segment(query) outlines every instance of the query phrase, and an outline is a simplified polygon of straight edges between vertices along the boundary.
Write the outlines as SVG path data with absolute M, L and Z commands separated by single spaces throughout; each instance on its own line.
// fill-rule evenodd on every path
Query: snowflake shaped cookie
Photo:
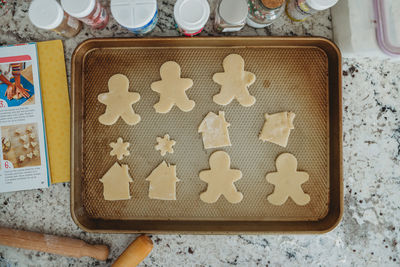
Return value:
M 129 156 L 130 154 L 129 150 L 128 152 L 128 146 L 129 148 L 130 144 L 129 142 L 123 142 L 123 140 L 120 136 L 115 144 L 115 142 L 113 142 L 109 144 L 111 148 L 113 148 L 109 155 L 113 156 L 116 155 L 118 160 L 122 160 L 124 156 Z
M 157 137 L 156 139 L 158 144 L 155 147 L 155 149 L 160 151 L 161 155 L 161 156 L 165 156 L 165 155 L 167 152 L 172 154 L 174 152 L 173 147 L 176 143 L 174 140 L 170 140 L 170 136 L 167 134 L 165 134 L 163 138 L 161 137 Z

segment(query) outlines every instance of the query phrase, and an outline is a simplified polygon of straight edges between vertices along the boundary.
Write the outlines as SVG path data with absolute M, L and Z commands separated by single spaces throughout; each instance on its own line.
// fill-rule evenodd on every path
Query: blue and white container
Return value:
M 116 21 L 121 25 L 136 34 L 142 35 L 147 33 L 154 29 L 157 23 L 158 18 L 157 5 L 157 0 L 111 0 L 111 12 Z

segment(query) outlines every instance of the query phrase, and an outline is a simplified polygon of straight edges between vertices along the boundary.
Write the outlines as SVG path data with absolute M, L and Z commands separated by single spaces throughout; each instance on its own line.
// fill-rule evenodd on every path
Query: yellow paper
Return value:
M 70 181 L 70 111 L 68 87 L 65 65 L 63 46 L 61 39 L 53 41 L 38 42 L 37 46 L 39 62 L 39 68 L 41 88 L 47 140 L 51 179 L 52 183 L 66 182 Z

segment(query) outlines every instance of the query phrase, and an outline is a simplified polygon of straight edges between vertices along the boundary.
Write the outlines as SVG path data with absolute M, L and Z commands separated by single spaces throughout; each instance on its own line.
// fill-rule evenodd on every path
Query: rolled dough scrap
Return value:
M 37 142 L 32 142 L 30 143 L 33 148 L 35 148 L 37 146 Z
M 131 198 L 129 190 L 129 183 L 133 181 L 129 174 L 129 169 L 128 165 L 121 165 L 115 162 L 113 166 L 108 170 L 100 180 L 103 184 L 103 195 L 105 200 L 125 200 Z
M 32 126 L 28 126 L 26 129 L 27 132 L 32 132 L 33 131 L 33 127 Z
M 28 136 L 26 135 L 22 135 L 24 136 L 20 136 L 20 138 L 24 143 L 28 141 Z
M 231 146 L 228 129 L 230 125 L 225 119 L 225 114 L 223 111 L 219 111 L 218 115 L 210 111 L 200 124 L 197 132 L 202 133 L 203 143 L 205 149 L 215 148 L 227 146 Z
M 167 152 L 172 154 L 174 152 L 173 147 L 176 143 L 176 141 L 172 140 L 170 140 L 170 136 L 167 134 L 165 134 L 163 138 L 161 137 L 157 137 L 156 140 L 158 143 L 159 144 L 155 145 L 155 149 L 158 151 L 159 150 L 161 154 L 161 156 L 165 156 L 165 155 Z
M 270 115 L 265 113 L 265 122 L 262 130 L 259 137 L 262 141 L 268 141 L 274 143 L 283 147 L 287 146 L 289 136 L 292 129 L 294 129 L 293 121 L 296 115 L 292 112 L 281 112 Z
M 213 101 L 220 105 L 228 105 L 234 98 L 243 106 L 248 107 L 253 105 L 256 101 L 255 97 L 249 94 L 248 87 L 254 83 L 257 77 L 251 72 L 244 71 L 244 60 L 240 55 L 236 54 L 230 54 L 223 60 L 223 64 L 224 72 L 214 74 L 213 79 L 215 83 L 221 85 L 221 89 L 219 94 L 213 96 Z
M 304 172 L 297 172 L 297 160 L 292 154 L 288 153 L 282 153 L 276 160 L 276 164 L 277 172 L 270 173 L 266 175 L 266 180 L 275 186 L 273 193 L 267 197 L 269 202 L 274 205 L 283 205 L 290 196 L 297 205 L 306 205 L 310 200 L 310 196 L 304 193 L 300 185 L 304 183 L 309 179 L 308 173 Z
M 34 133 L 32 133 L 28 136 L 32 139 L 35 139 L 36 138 L 36 134 Z
M 5 137 L 2 137 L 1 142 L 2 140 L 2 150 L 3 152 L 7 152 L 9 151 L 11 147 L 11 143 L 9 138 Z
M 26 155 L 26 156 L 31 159 L 32 159 L 33 155 L 33 153 L 31 152 Z
M 103 93 L 98 95 L 98 101 L 106 105 L 106 112 L 99 117 L 100 123 L 107 125 L 111 125 L 115 123 L 120 116 L 128 125 L 134 125 L 140 122 L 141 117 L 133 111 L 132 105 L 140 100 L 140 95 L 135 92 L 129 92 L 129 82 L 128 78 L 124 75 L 120 74 L 115 74 L 109 79 L 108 83 L 109 93 Z
M 18 157 L 19 161 L 19 162 L 23 162 L 25 160 L 25 156 L 21 155 Z
M 27 143 L 23 145 L 24 149 L 28 150 L 30 146 L 30 145 L 31 144 Z
M 33 152 L 33 154 L 35 157 L 39 156 L 39 151 L 35 149 Z
M 110 152 L 111 157 L 112 156 L 116 155 L 118 160 L 122 160 L 124 156 L 129 156 L 130 154 L 129 150 L 128 152 L 128 146 L 129 148 L 130 144 L 129 142 L 123 142 L 123 140 L 120 136 L 117 140 L 117 142 L 112 142 L 109 144 L 112 149 Z
M 149 198 L 153 199 L 168 200 L 176 200 L 176 182 L 180 181 L 176 176 L 176 165 L 169 165 L 164 160 L 161 164 L 156 167 L 145 180 L 150 182 L 149 189 Z
M 215 151 L 210 157 L 209 162 L 210 166 L 210 170 L 205 170 L 200 172 L 199 175 L 200 179 L 208 184 L 207 190 L 200 194 L 200 199 L 204 202 L 209 203 L 213 203 L 217 201 L 221 195 L 224 195 L 227 200 L 231 203 L 239 203 L 243 198 L 243 194 L 237 191 L 234 182 L 242 178 L 242 171 L 235 169 L 230 169 L 230 157 L 226 152 L 222 151 Z
M 159 102 L 154 105 L 156 112 L 161 113 L 168 113 L 172 108 L 175 105 L 180 109 L 185 112 L 191 111 L 194 107 L 196 103 L 192 100 L 189 100 L 185 92 L 187 90 L 193 86 L 193 81 L 188 78 L 181 78 L 181 69 L 178 63 L 172 61 L 168 61 L 161 66 L 160 71 L 161 80 L 151 83 L 151 89 L 156 92 L 160 94 L 160 98 Z

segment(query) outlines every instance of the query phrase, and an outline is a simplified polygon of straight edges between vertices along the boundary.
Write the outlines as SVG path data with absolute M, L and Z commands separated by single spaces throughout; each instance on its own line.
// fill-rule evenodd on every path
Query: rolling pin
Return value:
M 0 245 L 39 251 L 73 257 L 79 258 L 84 256 L 88 256 L 100 260 L 107 260 L 109 253 L 109 248 L 104 245 L 91 245 L 81 240 L 77 239 L 44 234 L 0 227 Z
M 153 247 L 153 243 L 151 239 L 147 236 L 145 235 L 141 235 L 129 245 L 126 249 L 117 259 L 113 264 L 112 267 L 134 267 L 136 266 L 142 261 L 146 258 L 151 251 Z

